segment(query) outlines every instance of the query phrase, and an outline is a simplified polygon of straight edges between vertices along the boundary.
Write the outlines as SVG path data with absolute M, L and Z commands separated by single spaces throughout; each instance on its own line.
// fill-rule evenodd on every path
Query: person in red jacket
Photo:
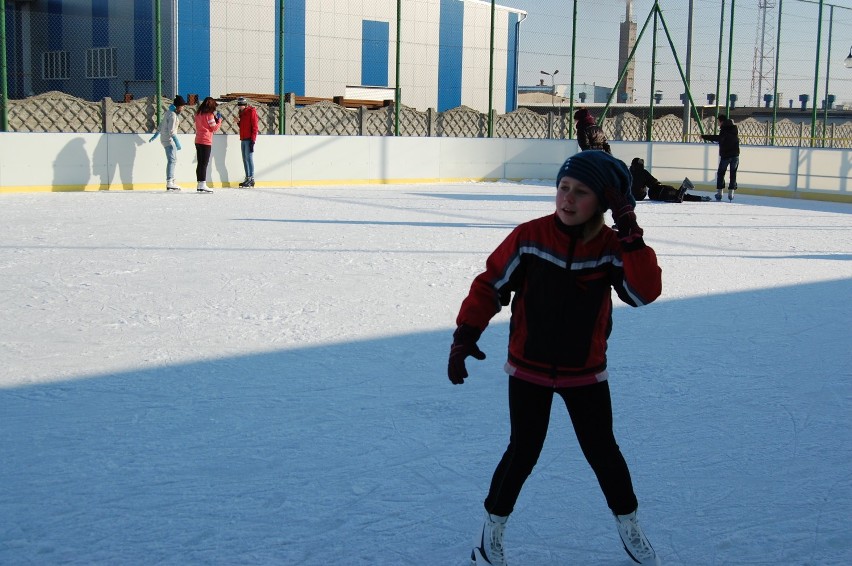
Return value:
M 196 130 L 195 143 L 197 158 L 196 176 L 198 181 L 197 192 L 209 193 L 213 191 L 206 184 L 207 169 L 212 151 L 213 134 L 222 126 L 222 115 L 217 110 L 217 102 L 213 98 L 208 96 L 203 100 L 196 113 L 194 121 Z
M 237 99 L 239 132 L 241 143 L 241 151 L 245 174 L 245 180 L 238 186 L 246 188 L 255 186 L 254 171 L 254 162 L 253 157 L 255 144 L 258 133 L 258 117 L 256 109 L 249 105 L 246 97 L 240 97 Z
M 659 564 L 658 558 L 639 525 L 636 514 L 638 506 L 628 467 L 615 440 L 607 366 L 607 340 L 612 328 L 612 288 L 625 304 L 636 307 L 650 303 L 661 295 L 661 272 L 654 250 L 646 244 L 634 212 L 630 172 L 624 163 L 602 150 L 586 150 L 569 157 L 560 168 L 556 180 L 555 213 L 518 225 L 487 259 L 485 270 L 475 278 L 461 306 L 448 363 L 448 377 L 453 384 L 462 384 L 468 375 L 464 360 L 469 356 L 481 360 L 486 357 L 477 345 L 479 337 L 502 307 L 511 304 L 508 358 L 504 368 L 508 374 L 509 414 L 511 432 L 508 446 L 495 471 L 485 502 L 485 522 L 471 557 L 474 564 L 504 565 L 503 531 L 522 488 L 537 461 L 547 433 L 553 396 L 558 395 L 566 406 L 583 454 L 595 473 L 628 554 L 639 564 Z M 605 225 L 604 212 L 611 208 L 617 231 Z

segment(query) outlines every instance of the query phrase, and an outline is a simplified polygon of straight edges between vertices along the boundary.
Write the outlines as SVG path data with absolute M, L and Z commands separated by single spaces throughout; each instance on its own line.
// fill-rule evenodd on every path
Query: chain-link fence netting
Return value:
M 486 136 L 573 137 L 572 111 L 581 105 L 590 108 L 613 140 L 700 141 L 700 134 L 714 132 L 716 112 L 727 112 L 740 124 L 743 144 L 852 146 L 847 126 L 852 120 L 852 70 L 844 65 L 852 32 L 852 0 L 549 0 L 455 1 L 441 0 L 255 1 L 251 6 L 224 0 L 137 0 L 133 2 L 65 0 L 5 0 L 2 42 L 5 47 L 3 117 L 5 129 L 9 102 L 56 91 L 95 103 L 107 98 L 122 103 L 156 95 L 158 83 L 165 99 L 180 93 L 192 101 L 211 95 L 225 101 L 244 93 L 274 108 L 280 92 L 293 93 L 296 108 L 321 99 L 350 99 L 353 111 L 360 101 L 398 100 L 400 109 L 391 119 L 419 135 L 428 135 L 430 128 L 414 124 L 404 109 L 448 111 L 462 106 L 482 113 L 476 125 Z M 343 120 L 321 129 L 311 119 L 311 132 L 346 135 L 365 128 Z M 548 116 L 544 122 L 529 117 L 502 123 L 496 118 L 519 108 Z M 300 125 L 306 117 L 279 122 Z
M 4 37 L 6 60 L 6 91 L 10 99 L 20 99 L 51 91 L 61 91 L 86 100 L 97 101 L 107 97 L 120 102 L 126 98 L 150 96 L 156 92 L 157 59 L 155 24 L 155 2 L 109 2 L 105 1 L 61 2 L 6 0 Z M 165 78 L 174 74 L 173 57 L 163 56 L 160 60 L 160 72 Z M 172 35 L 167 26 L 163 26 L 163 53 L 173 53 Z M 164 21 L 172 21 L 172 2 L 163 2 Z

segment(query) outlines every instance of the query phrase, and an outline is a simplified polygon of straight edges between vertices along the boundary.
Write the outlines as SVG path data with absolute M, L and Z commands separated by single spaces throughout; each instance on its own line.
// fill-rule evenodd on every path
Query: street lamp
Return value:
M 852 47 L 850 47 L 850 51 L 848 57 L 844 60 L 844 64 L 846 68 L 852 68 Z
M 552 105 L 554 109 L 556 109 L 555 102 L 555 76 L 560 71 L 556 70 L 551 73 L 542 70 L 540 73 L 551 77 L 552 88 L 551 92 L 552 96 Z M 561 103 L 558 112 L 558 117 L 560 124 L 561 129 Z

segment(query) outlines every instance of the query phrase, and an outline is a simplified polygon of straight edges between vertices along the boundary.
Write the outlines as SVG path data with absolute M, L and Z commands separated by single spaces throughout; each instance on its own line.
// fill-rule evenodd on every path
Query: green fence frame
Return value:
M 818 19 L 809 145 L 815 148 L 820 141 L 823 148 L 826 144 L 830 83 L 830 62 L 835 8 L 852 11 L 852 7 L 838 5 L 822 0 L 797 0 L 818 5 Z M 684 124 L 688 123 L 688 117 L 693 116 L 704 134 L 702 123 L 689 86 L 689 60 L 685 74 L 658 0 L 655 0 L 601 115 L 598 122 L 603 120 L 609 110 L 631 62 L 652 18 L 654 23 L 653 38 L 654 45 L 651 74 L 651 91 L 646 134 L 648 141 L 652 141 L 655 97 L 655 61 L 658 29 L 661 27 L 665 34 L 684 85 L 689 107 L 684 109 Z M 726 11 L 726 0 L 721 0 L 715 103 L 716 118 L 723 107 L 720 97 L 726 14 L 729 13 L 726 88 L 724 111 L 730 114 L 733 46 L 735 29 L 736 0 L 730 0 L 730 9 Z M 8 131 L 8 86 L 6 0 L 0 0 L 0 131 Z M 278 72 L 279 118 L 278 134 L 287 134 L 284 97 L 285 73 L 284 61 L 286 1 L 278 0 L 278 22 L 280 31 L 276 39 L 279 57 L 276 63 Z M 394 103 L 394 135 L 399 135 L 399 124 L 402 101 L 401 74 L 400 70 L 403 38 L 402 31 L 402 0 L 396 0 L 396 69 Z M 778 79 L 781 59 L 781 24 L 784 11 L 784 0 L 778 0 L 777 26 L 770 145 L 775 145 L 778 106 Z M 154 4 L 155 70 L 156 97 L 161 101 L 163 93 L 163 70 L 161 0 L 152 0 Z M 495 14 L 496 8 L 495 0 L 491 1 L 487 136 L 494 137 L 494 99 Z M 574 99 L 578 0 L 573 0 L 570 58 L 571 64 L 568 137 L 574 138 L 573 116 L 575 105 Z M 828 41 L 824 86 L 825 94 L 822 119 L 822 130 L 818 138 L 817 127 L 823 22 L 825 6 L 829 6 Z M 161 106 L 156 104 L 156 122 L 161 120 Z M 688 141 L 686 125 L 683 140 Z M 560 138 L 565 130 L 559 125 Z M 717 120 L 713 128 L 717 131 Z

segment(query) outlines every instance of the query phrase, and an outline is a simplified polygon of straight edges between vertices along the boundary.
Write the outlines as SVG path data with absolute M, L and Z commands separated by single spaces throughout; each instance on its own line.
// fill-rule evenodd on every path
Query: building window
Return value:
M 95 48 L 87 50 L 86 57 L 86 78 L 92 79 L 105 78 L 116 78 L 116 48 L 112 47 L 106 47 L 104 48 Z
M 70 79 L 69 68 L 69 51 L 49 51 L 43 53 L 42 62 L 42 78 L 46 80 L 53 79 Z

